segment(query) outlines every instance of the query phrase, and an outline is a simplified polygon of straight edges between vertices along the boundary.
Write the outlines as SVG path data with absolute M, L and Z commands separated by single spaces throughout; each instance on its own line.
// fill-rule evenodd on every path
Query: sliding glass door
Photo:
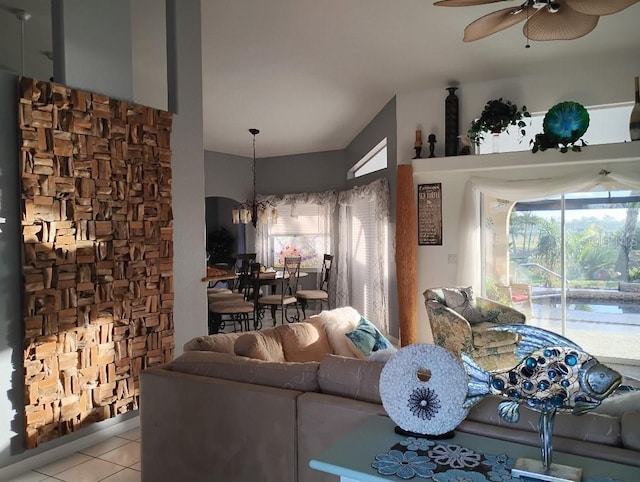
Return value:
M 586 351 L 604 359 L 633 363 L 640 359 L 640 249 L 637 230 L 640 193 L 633 191 L 614 190 L 589 192 L 568 193 L 539 201 L 514 203 L 485 196 L 483 200 L 483 265 L 486 295 L 500 301 L 510 303 L 518 308 L 525 303 L 529 310 L 528 323 L 562 334 L 582 346 Z M 529 290 L 523 294 L 507 288 L 525 285 Z

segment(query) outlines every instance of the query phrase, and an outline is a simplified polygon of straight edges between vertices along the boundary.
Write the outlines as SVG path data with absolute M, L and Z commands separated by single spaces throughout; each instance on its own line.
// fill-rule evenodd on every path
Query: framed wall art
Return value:
M 418 185 L 418 237 L 419 245 L 442 245 L 442 190 L 441 183 L 432 183 L 428 184 L 422 184 Z

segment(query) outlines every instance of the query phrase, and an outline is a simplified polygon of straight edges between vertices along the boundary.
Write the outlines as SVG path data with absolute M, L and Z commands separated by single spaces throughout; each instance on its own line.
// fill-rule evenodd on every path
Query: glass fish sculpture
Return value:
M 526 325 L 502 325 L 490 329 L 494 331 L 506 331 L 520 335 L 521 339 L 516 349 L 517 365 L 510 369 L 488 372 L 480 367 L 466 354 L 461 355 L 469 378 L 469 389 L 464 405 L 468 409 L 487 395 L 500 395 L 508 399 L 499 405 L 498 413 L 506 421 L 514 423 L 519 420 L 519 405 L 525 405 L 536 411 L 562 411 L 580 415 L 596 407 L 620 385 L 622 377 L 619 373 L 601 363 L 595 358 L 582 350 L 579 346 L 566 338 L 544 329 Z

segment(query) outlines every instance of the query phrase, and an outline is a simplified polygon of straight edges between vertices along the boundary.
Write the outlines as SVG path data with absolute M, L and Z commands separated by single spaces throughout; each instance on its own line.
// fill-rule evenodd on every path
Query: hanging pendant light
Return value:
M 256 186 L 256 160 L 255 141 L 256 136 L 260 131 L 254 128 L 249 130 L 253 137 L 253 162 L 252 166 L 253 186 L 253 196 L 251 200 L 248 200 L 236 206 L 232 211 L 232 222 L 235 224 L 251 224 L 256 228 L 258 222 L 264 223 L 268 223 L 270 215 L 273 224 L 277 223 L 277 210 L 271 203 L 264 201 L 257 201 Z

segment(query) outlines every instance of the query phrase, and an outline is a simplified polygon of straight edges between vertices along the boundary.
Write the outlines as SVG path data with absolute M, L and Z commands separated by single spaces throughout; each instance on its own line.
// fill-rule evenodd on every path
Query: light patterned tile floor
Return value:
M 109 439 L 75 453 L 66 458 L 36 469 L 12 479 L 7 482 L 51 482 L 55 481 L 72 482 L 141 482 L 140 445 L 140 432 L 138 428 Z

